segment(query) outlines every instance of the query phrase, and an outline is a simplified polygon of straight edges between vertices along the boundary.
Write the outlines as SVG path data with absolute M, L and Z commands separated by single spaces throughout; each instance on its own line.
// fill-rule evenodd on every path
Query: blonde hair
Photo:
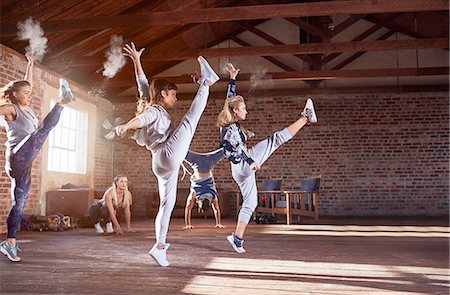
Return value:
M 22 87 L 27 86 L 31 86 L 31 85 L 28 81 L 24 80 L 18 80 L 9 83 L 3 87 L 0 91 L 0 103 L 12 103 L 16 104 L 17 103 L 14 96 L 13 92 L 18 92 Z
M 244 99 L 242 96 L 238 95 L 236 96 L 231 98 L 227 98 L 224 103 L 223 110 L 219 113 L 217 121 L 217 125 L 220 127 L 224 127 L 231 124 L 232 123 L 236 122 L 235 115 L 233 109 L 238 108 L 241 103 L 245 103 Z
M 118 174 L 114 179 L 111 187 L 106 190 L 101 200 L 103 204 L 106 204 L 106 196 L 107 196 L 109 192 L 111 192 L 112 200 L 114 206 L 118 208 L 117 191 L 117 182 L 122 178 L 127 178 L 125 174 Z M 125 189 L 123 202 L 122 203 L 122 207 L 131 206 L 132 204 L 132 198 L 131 194 L 128 189 L 128 185 Z
M 162 97 L 161 93 L 164 89 L 164 91 L 174 90 L 178 91 L 178 88 L 175 83 L 169 80 L 165 79 L 155 79 L 151 82 L 150 89 L 150 100 L 149 104 L 152 105 L 159 104 L 163 97 Z

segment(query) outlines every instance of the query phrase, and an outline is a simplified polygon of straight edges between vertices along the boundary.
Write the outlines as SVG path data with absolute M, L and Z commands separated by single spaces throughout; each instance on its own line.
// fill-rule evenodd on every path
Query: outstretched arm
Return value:
M 228 72 L 230 76 L 230 80 L 227 91 L 227 95 L 226 98 L 230 98 L 236 96 L 236 78 L 238 74 L 240 71 L 240 69 L 236 69 L 231 63 L 227 63 L 225 67 Z
M 116 213 L 113 206 L 112 202 L 112 198 L 111 191 L 109 191 L 106 196 L 106 200 L 105 201 L 107 208 L 108 209 L 112 224 L 114 225 L 115 231 L 117 235 L 122 235 L 123 233 L 123 231 L 120 225 L 116 216 Z
M 24 80 L 28 81 L 30 84 L 32 90 L 33 87 L 33 74 L 34 64 L 34 60 L 31 56 L 27 55 L 25 55 L 28 61 L 28 62 L 25 74 Z
M 124 52 L 123 55 L 130 57 L 132 60 L 134 65 L 135 75 L 140 96 L 140 98 L 145 97 L 149 98 L 149 85 L 148 80 L 143 69 L 141 61 L 141 56 L 145 48 L 141 48 L 140 50 L 137 50 L 135 44 L 131 41 L 131 46 L 127 43 L 123 48 Z
M 221 213 L 218 200 L 218 197 L 215 197 L 212 203 L 212 207 L 214 214 L 216 223 L 215 226 L 217 228 L 222 228 L 226 227 L 222 225 L 221 220 Z
M 191 229 L 195 228 L 191 225 L 191 217 L 192 209 L 194 205 L 195 195 L 195 191 L 190 191 L 190 195 L 189 193 L 186 203 L 185 210 L 185 227 L 184 225 L 183 229 Z

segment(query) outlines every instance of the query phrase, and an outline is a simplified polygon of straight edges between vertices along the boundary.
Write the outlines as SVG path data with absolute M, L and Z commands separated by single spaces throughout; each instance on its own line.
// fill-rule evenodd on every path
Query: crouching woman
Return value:
M 123 231 L 119 222 L 119 216 L 124 214 L 127 227 L 127 232 L 134 232 L 131 226 L 131 214 L 132 196 L 128 189 L 128 182 L 127 178 L 123 173 L 114 178 L 112 186 L 106 190 L 101 200 L 97 204 L 93 204 L 88 210 L 90 218 L 94 222 L 94 226 L 97 233 L 103 233 L 105 232 L 101 224 L 101 218 L 106 224 L 106 233 L 112 233 L 114 232 L 118 235 L 123 235 Z

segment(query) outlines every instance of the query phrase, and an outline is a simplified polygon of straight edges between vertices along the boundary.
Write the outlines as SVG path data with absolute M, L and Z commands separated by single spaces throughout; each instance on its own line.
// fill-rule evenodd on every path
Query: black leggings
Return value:
M 97 204 L 91 205 L 88 210 L 88 213 L 91 219 L 94 223 L 94 224 L 98 223 L 102 218 L 105 223 L 107 223 L 111 222 L 111 217 L 109 213 L 109 211 L 106 205 L 102 205 L 99 203 Z M 119 219 L 119 218 L 123 213 L 124 215 L 124 208 L 117 208 L 119 209 L 115 209 L 116 213 L 116 218 Z

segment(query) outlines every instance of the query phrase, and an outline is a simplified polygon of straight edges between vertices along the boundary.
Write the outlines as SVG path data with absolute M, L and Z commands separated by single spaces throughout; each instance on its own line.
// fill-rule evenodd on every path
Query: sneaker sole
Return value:
M 21 258 L 15 259 L 12 258 L 9 254 L 7 250 L 6 250 L 2 247 L 0 247 L 0 249 L 1 253 L 2 253 L 7 256 L 10 261 L 15 262 L 20 262 L 21 260 Z
M 170 264 L 167 260 L 167 265 L 165 265 L 161 264 L 158 260 L 152 253 L 153 247 L 148 253 L 149 256 L 154 259 L 156 263 L 160 265 L 162 267 L 166 267 L 170 265 Z M 166 256 L 167 254 L 167 249 L 166 251 Z M 169 245 L 168 248 L 170 245 L 169 243 Z
M 67 102 L 71 102 L 76 100 L 71 89 L 66 79 L 60 78 L 60 86 L 61 84 L 64 88 L 64 90 L 62 90 L 70 94 L 71 98 L 68 99 L 64 97 L 63 99 L 67 104 Z M 63 94 L 65 94 L 64 92 Z
M 317 118 L 313 102 L 311 99 L 308 99 L 308 102 L 309 100 L 311 104 L 312 118 L 310 122 L 311 123 L 317 123 Z
M 201 56 L 199 56 L 197 60 L 206 66 L 208 70 L 212 75 L 213 73 L 213 78 L 215 79 L 214 83 L 218 81 L 220 79 L 219 77 L 212 68 L 209 64 L 206 59 Z
M 245 249 L 242 251 L 239 250 L 236 246 L 234 242 L 234 240 L 232 236 L 227 236 L 227 239 L 230 244 L 237 253 L 241 254 L 246 252 Z

